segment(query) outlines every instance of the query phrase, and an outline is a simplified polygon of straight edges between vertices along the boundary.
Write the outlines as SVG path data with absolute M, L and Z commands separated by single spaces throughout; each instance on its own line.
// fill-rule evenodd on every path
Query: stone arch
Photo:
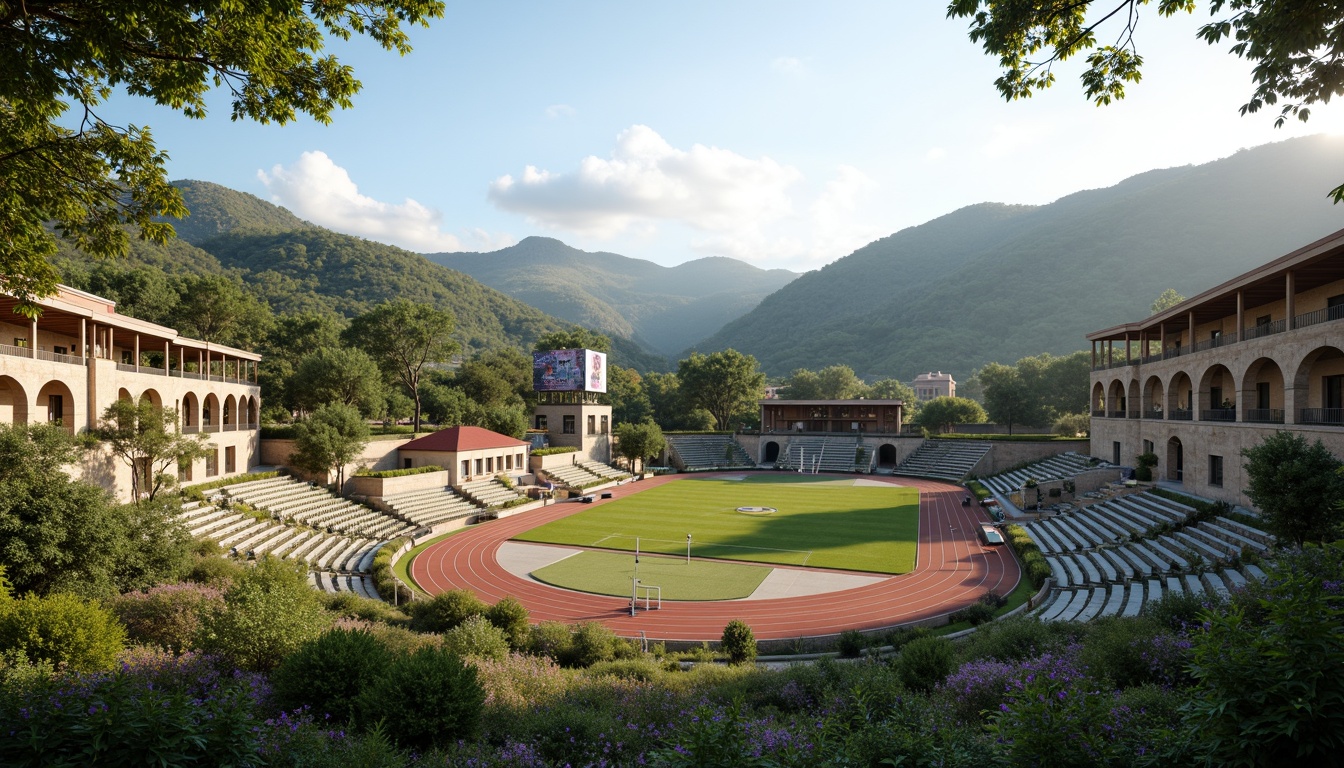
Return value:
M 1296 423 L 1344 425 L 1344 384 L 1344 350 L 1334 346 L 1324 345 L 1311 350 L 1296 367 L 1291 382 L 1291 404 L 1284 406 L 1294 409 L 1292 416 Z
M 234 395 L 230 394 L 224 399 L 220 422 L 224 429 L 236 428 L 238 407 L 237 400 Z
M 773 440 L 766 442 L 764 448 L 764 452 L 763 463 L 772 463 L 778 460 L 780 453 L 780 446 L 778 442 Z
M 1119 380 L 1114 380 L 1108 387 L 1106 408 L 1108 416 L 1123 415 L 1127 407 L 1127 394 L 1124 384 Z
M 1125 410 L 1127 416 L 1137 416 L 1141 408 L 1140 404 L 1141 402 L 1140 385 L 1138 379 L 1131 379 L 1128 385 L 1128 390 Z
M 1189 374 L 1184 371 L 1179 371 L 1171 379 L 1166 390 L 1167 414 L 1167 419 L 1190 419 L 1194 406 L 1194 390 L 1193 381 Z
M 259 423 L 259 399 L 254 396 L 247 397 L 246 422 L 249 427 L 256 427 Z
M 183 432 L 193 432 L 198 431 L 200 424 L 200 405 L 199 398 L 192 392 L 188 392 L 183 395 L 180 417 L 180 421 Z
M 1202 420 L 1223 421 L 1236 421 L 1236 380 L 1228 367 L 1220 363 L 1216 363 L 1209 366 L 1201 375 L 1195 408 L 1200 412 L 1198 418 Z
M 117 399 L 126 401 L 135 402 L 135 399 L 127 388 L 122 387 L 118 391 Z
M 74 434 L 78 423 L 78 405 L 69 388 L 63 381 L 51 380 L 39 389 L 36 399 L 36 406 L 33 410 L 34 420 L 40 422 L 53 422 L 60 423 L 68 433 Z
M 148 388 L 140 396 L 139 400 L 143 401 L 147 400 L 156 407 L 159 408 L 163 408 L 163 403 L 161 395 L 154 388 Z
M 1243 421 L 1261 423 L 1284 423 L 1284 414 L 1286 395 L 1284 374 L 1278 363 L 1271 358 L 1261 357 L 1252 362 L 1247 368 L 1242 380 L 1238 401 Z
M 205 397 L 203 402 L 201 424 L 202 431 L 212 432 L 217 431 L 220 424 L 220 405 L 218 397 L 213 393 L 208 393 Z
M 895 466 L 897 462 L 897 450 L 895 445 L 890 443 L 883 443 L 878 448 L 878 464 L 882 466 Z
M 1099 413 L 1103 416 L 1106 409 L 1106 390 L 1103 383 L 1098 382 L 1092 387 L 1091 405 L 1091 409 L 1095 415 Z
M 14 378 L 0 375 L 0 423 L 20 425 L 28 423 L 29 409 L 29 404 L 28 396 L 20 384 Z
M 1184 457 L 1183 444 L 1179 437 L 1173 436 L 1168 439 L 1166 449 L 1166 474 L 1165 479 L 1171 482 L 1183 483 L 1184 465 Z
M 1145 415 L 1154 414 L 1159 417 L 1165 406 L 1164 388 L 1162 380 L 1157 376 L 1149 376 L 1144 384 L 1141 409 Z

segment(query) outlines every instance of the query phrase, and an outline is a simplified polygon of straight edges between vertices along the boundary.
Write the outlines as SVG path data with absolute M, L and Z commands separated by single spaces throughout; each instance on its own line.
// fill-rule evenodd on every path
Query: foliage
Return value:
M 137 502 L 144 498 L 153 500 L 160 490 L 173 487 L 177 483 L 176 471 L 179 466 L 205 457 L 209 451 L 209 442 L 205 435 L 187 435 L 176 430 L 178 415 L 176 410 L 163 408 L 146 399 L 138 402 L 118 398 L 106 408 L 98 426 L 91 434 L 106 445 L 107 449 L 130 468 L 132 497 Z
M 955 652 L 951 641 L 941 637 L 932 636 L 916 639 L 903 646 L 895 663 L 902 684 L 914 691 L 928 691 L 943 681 L 956 669 Z
M 384 478 L 390 478 L 415 475 L 433 472 L 444 471 L 444 468 L 436 465 L 428 465 L 419 467 L 390 470 L 372 471 L 360 469 L 354 474 L 359 477 Z
M 1192 635 L 1194 660 L 1191 670 L 1197 682 L 1191 714 L 1209 760 L 1222 765 L 1260 765 L 1334 761 L 1344 746 L 1344 680 L 1337 672 L 1344 660 L 1344 638 L 1339 631 L 1344 619 L 1344 549 L 1332 545 L 1283 556 L 1270 570 L 1266 593 L 1245 605 L 1234 601 L 1225 612 L 1205 612 L 1203 630 Z
M 292 394 L 294 404 L 301 410 L 312 411 L 323 404 L 338 403 L 356 407 L 364 417 L 380 417 L 386 406 L 386 391 L 379 369 L 371 357 L 362 350 L 355 348 L 328 347 L 318 349 L 303 358 L 286 386 Z
M 1313 444 L 1300 435 L 1280 430 L 1266 438 L 1258 445 L 1242 450 L 1247 478 L 1246 495 L 1262 514 L 1265 527 L 1282 540 L 1301 544 L 1306 541 L 1324 541 L 1339 538 L 1344 518 L 1340 505 L 1344 500 L 1344 477 L 1341 473 L 1342 464 L 1319 439 Z
M 440 593 L 427 600 L 419 600 L 409 606 L 412 618 L 411 628 L 423 632 L 446 632 L 458 626 L 471 617 L 484 615 L 489 607 L 471 591 L 463 589 L 455 589 Z
M 871 396 L 871 390 L 855 373 L 853 369 L 846 365 L 832 365 L 815 372 L 807 369 L 796 369 L 783 382 L 784 391 L 783 396 L 788 399 L 827 400 L 853 399 Z
M 1150 314 L 1155 315 L 1177 305 L 1186 300 L 1186 297 L 1180 294 L 1173 289 L 1168 288 L 1157 297 L 1152 304 Z
M 223 592 L 215 586 L 189 583 L 170 583 L 152 587 L 144 591 L 129 592 L 111 601 L 110 607 L 113 614 L 125 625 L 129 639 L 133 642 L 158 648 L 171 653 L 180 654 L 189 650 L 199 635 L 203 616 L 217 612 L 224 607 Z
M 860 632 L 856 630 L 847 630 L 841 633 L 837 641 L 837 649 L 841 657 L 848 658 L 857 658 L 861 656 L 863 651 L 868 645 L 866 637 Z
M 107 610 L 73 595 L 59 593 L 45 596 L 30 594 L 19 599 L 5 602 L 0 608 L 0 648 L 20 651 L 31 661 L 49 663 L 55 666 L 64 665 L 75 671 L 90 672 L 111 669 L 125 642 L 125 629 Z
M 329 403 L 318 407 L 309 417 L 295 425 L 295 450 L 290 459 L 296 467 L 324 476 L 334 471 L 337 477 L 337 488 L 344 488 L 345 466 L 357 458 L 367 443 L 370 436 L 369 427 L 354 407 L 340 403 Z
M 728 429 L 733 415 L 754 407 L 763 390 L 765 378 L 759 371 L 755 357 L 730 349 L 706 355 L 695 353 L 679 362 L 677 372 L 681 391 L 689 404 L 707 410 L 714 416 L 718 430 Z
M 542 621 L 531 628 L 528 643 L 528 649 L 531 653 L 548 658 L 558 663 L 562 663 L 570 657 L 573 643 L 573 633 L 568 626 L 560 622 L 552 621 Z
M 1033 588 L 1038 590 L 1044 585 L 1045 579 L 1049 578 L 1052 572 L 1039 547 L 1021 526 L 1014 524 L 1010 524 L 1001 528 L 1004 534 L 1008 544 L 1012 547 L 1022 564 L 1024 573 L 1032 584 Z
M 657 456 L 666 448 L 666 442 L 662 430 L 652 419 L 647 419 L 639 424 L 621 423 L 617 425 L 614 431 L 620 455 L 631 461 L 631 467 L 634 468 L 637 460 L 641 462 L 650 456 Z
M 1085 412 L 1065 413 L 1056 417 L 1053 427 L 1055 434 L 1064 437 L 1071 437 L 1086 436 L 1090 434 L 1090 414 Z
M 212 274 L 188 276 L 181 281 L 178 304 L 174 309 L 171 325 L 192 338 L 244 348 L 250 348 L 261 341 L 272 321 L 270 308 L 259 300 L 242 285 L 238 277 Z
M 728 656 L 730 663 L 737 664 L 744 664 L 752 662 L 757 654 L 756 640 L 750 626 L 745 622 L 735 619 L 727 623 L 722 633 L 721 642 L 722 649 Z
M 323 610 L 316 593 L 307 584 L 305 568 L 301 565 L 267 556 L 258 560 L 255 567 L 247 571 L 224 592 L 224 610 L 204 616 L 197 648 L 223 656 L 244 669 L 266 671 L 306 642 L 319 636 L 330 625 L 330 618 Z
M 611 339 L 604 334 L 582 327 L 576 327 L 565 330 L 552 331 L 539 337 L 533 346 L 534 352 L 542 352 L 563 349 L 590 349 L 595 351 L 607 353 L 611 353 Z
M 446 650 L 426 647 L 393 660 L 383 675 L 358 696 L 358 716 L 365 729 L 379 723 L 383 730 L 402 747 L 419 750 L 451 743 L 475 735 L 485 697 L 474 668 Z
M 570 446 L 553 446 L 544 448 L 532 450 L 529 455 L 536 456 L 543 456 L 577 452 L 578 448 Z
M 503 629 L 496 627 L 482 613 L 468 617 L 460 624 L 445 632 L 443 636 L 443 649 L 462 658 L 472 657 L 501 660 L 509 656 L 510 642 Z
M 575 630 L 567 659 L 561 659 L 561 663 L 577 667 L 588 667 L 598 663 L 611 660 L 615 652 L 614 646 L 617 640 L 615 633 L 603 624 L 595 621 L 581 623 Z
M 343 335 L 343 340 L 364 350 L 375 360 L 386 376 L 400 383 L 415 402 L 413 429 L 420 430 L 422 406 L 419 386 L 423 369 L 429 363 L 446 362 L 460 347 L 451 337 L 455 327 L 455 316 L 449 311 L 399 298 L 387 301 L 354 318 Z
M 281 711 L 296 711 L 305 707 L 316 713 L 330 714 L 340 724 L 354 719 L 356 702 L 360 694 L 384 674 L 392 659 L 385 646 L 368 631 L 331 629 L 302 645 L 282 660 L 269 677 L 272 689 L 271 702 Z
M 931 431 L 942 432 L 950 431 L 954 424 L 981 424 L 988 420 L 985 410 L 977 402 L 965 398 L 944 396 L 932 399 L 920 405 L 917 415 L 913 417 L 912 423 Z
M 529 612 L 515 597 L 505 596 L 485 611 L 484 616 L 494 626 L 502 630 L 510 646 L 513 650 L 522 650 L 527 646 L 530 634 Z

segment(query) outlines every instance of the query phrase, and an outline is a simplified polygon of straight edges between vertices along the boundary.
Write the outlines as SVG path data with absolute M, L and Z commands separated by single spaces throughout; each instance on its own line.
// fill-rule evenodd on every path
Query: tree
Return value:
M 446 362 L 459 348 L 451 338 L 455 325 L 454 315 L 447 311 L 401 299 L 386 302 L 354 319 L 343 335 L 346 341 L 367 351 L 387 376 L 401 383 L 415 402 L 414 431 L 420 431 L 422 407 L 419 385 L 423 369 L 430 362 Z
M 948 17 L 971 18 L 970 40 L 981 43 L 986 53 L 997 57 L 1003 72 L 994 85 L 1007 100 L 1025 98 L 1054 83 L 1053 64 L 1086 54 L 1087 69 L 1080 75 L 1085 95 L 1100 106 L 1124 97 L 1125 84 L 1140 81 L 1142 62 L 1134 36 L 1145 0 L 1113 0 L 1094 13 L 1091 0 L 1068 3 L 1005 3 L 992 0 L 950 0 Z M 1344 13 L 1333 4 L 1272 3 L 1253 0 L 1209 0 L 1210 14 L 1229 11 L 1231 15 L 1204 24 L 1196 35 L 1210 45 L 1235 40 L 1228 51 L 1253 63 L 1254 91 L 1240 110 L 1243 115 L 1281 104 L 1275 126 L 1281 126 L 1292 116 L 1306 122 L 1312 106 L 1344 93 Z M 1196 10 L 1196 0 L 1159 0 L 1157 11 L 1162 17 Z M 1097 28 L 1111 21 L 1122 26 L 1111 45 L 1098 45 Z M 1344 198 L 1343 184 L 1329 193 L 1336 203 Z
M 1266 529 L 1281 539 L 1300 545 L 1306 541 L 1324 541 L 1340 538 L 1344 516 L 1339 506 L 1344 500 L 1344 477 L 1341 473 L 1341 462 L 1319 441 L 1308 443 L 1305 437 L 1280 430 L 1264 439 L 1260 444 L 1241 451 L 1247 476 L 1246 495 L 1261 512 Z
M 706 355 L 695 353 L 679 362 L 677 376 L 686 399 L 693 406 L 703 408 L 713 415 L 719 430 L 729 430 L 731 417 L 736 413 L 751 408 L 762 393 L 765 377 L 759 370 L 756 359 L 731 349 Z
M 268 670 L 309 641 L 317 639 L 330 625 L 330 617 L 323 609 L 316 592 L 307 584 L 307 569 L 304 564 L 265 556 L 243 574 L 224 594 L 224 610 L 204 617 L 199 645 L 205 651 L 220 654 L 244 669 Z
M 660 427 L 649 418 L 637 424 L 627 423 L 619 423 L 614 431 L 620 455 L 630 460 L 632 469 L 635 467 L 635 460 L 643 461 L 646 457 L 661 454 L 667 444 Z
M 992 420 L 1007 426 L 1010 436 L 1014 426 L 1040 419 L 1041 411 L 1037 401 L 1016 368 L 998 363 L 989 363 L 979 371 L 979 378 L 983 385 L 985 409 Z
M 550 351 L 560 349 L 589 349 L 600 352 L 611 353 L 611 342 L 610 338 L 600 333 L 581 327 L 576 327 L 572 329 L 548 333 L 538 338 L 534 345 L 534 351 L 539 352 Z
M 782 396 L 787 399 L 798 400 L 809 400 L 822 399 L 821 383 L 816 373 L 807 369 L 800 368 L 793 371 L 782 383 Z
M 295 425 L 295 450 L 290 460 L 300 468 L 313 473 L 326 474 L 334 471 L 337 476 L 337 488 L 344 487 L 345 465 L 357 458 L 369 440 L 371 430 L 354 407 L 339 403 L 331 403 L 318 407 L 308 418 Z
M 472 412 L 474 405 L 460 389 L 432 382 L 426 382 L 421 385 L 421 396 L 424 407 L 424 413 L 428 419 L 441 426 L 456 426 L 468 423 L 468 417 Z
M 947 432 L 956 424 L 974 424 L 985 423 L 988 419 L 985 411 L 977 402 L 965 398 L 944 396 L 935 398 L 924 403 L 920 408 L 918 414 L 912 423 L 933 432 Z
M 258 379 L 269 405 L 278 403 L 291 412 L 298 409 L 297 394 L 290 386 L 291 379 L 302 359 L 316 350 L 340 346 L 340 335 L 345 325 L 344 320 L 336 315 L 312 312 L 279 315 L 271 326 L 265 339 L 257 349 L 264 357 L 266 363 L 258 368 Z
M 186 334 L 204 341 L 221 343 L 239 347 L 250 347 L 263 339 L 272 321 L 270 309 L 245 289 L 239 281 L 220 275 L 207 274 L 186 278 L 180 287 L 180 299 L 174 313 L 172 325 Z
M 204 435 L 188 435 L 176 431 L 177 412 L 156 405 L 147 399 L 138 402 L 122 399 L 114 402 L 106 408 L 98 426 L 91 435 L 105 444 L 108 450 L 130 468 L 132 498 L 137 502 L 146 499 L 152 501 L 160 490 L 173 487 L 177 483 L 176 470 L 178 466 L 206 457 L 211 445 Z
M 830 400 L 842 400 L 864 397 L 869 394 L 867 385 L 855 373 L 848 365 L 831 365 L 818 372 L 817 378 L 822 398 Z
M 643 380 L 655 421 L 665 430 L 678 430 L 699 431 L 714 428 L 714 417 L 706 411 L 689 403 L 681 389 L 680 379 L 676 373 L 662 373 L 652 372 L 644 375 Z
M 1155 299 L 1151 306 L 1151 314 L 1154 315 L 1172 307 L 1186 300 L 1186 298 L 1173 289 L 1168 288 Z
M 331 347 L 316 350 L 301 361 L 288 386 L 293 393 L 296 405 L 306 411 L 311 411 L 323 404 L 339 403 L 356 407 L 366 417 L 381 416 L 386 406 L 386 386 L 377 365 L 362 349 Z
M 917 397 L 913 389 L 907 384 L 895 379 L 888 378 L 877 381 L 870 388 L 870 396 L 876 399 L 885 399 L 904 400 L 908 405 L 917 402 Z
M 751 627 L 745 622 L 739 619 L 734 619 L 726 624 L 721 637 L 721 646 L 724 652 L 728 655 L 730 663 L 737 665 L 747 664 L 753 661 L 757 655 L 757 644 Z
M 180 194 L 167 182 L 165 160 L 146 127 L 106 123 L 96 110 L 117 89 L 148 98 L 192 118 L 206 117 L 209 90 L 223 84 L 232 94 L 232 118 L 285 124 L 304 113 L 325 124 L 336 107 L 346 108 L 361 87 L 352 70 L 322 52 L 326 40 L 365 34 L 385 49 L 405 54 L 411 49 L 403 25 L 423 25 L 444 13 L 442 0 L 307 1 L 278 4 L 112 2 L 93 4 L 75 0 L 29 0 L 0 7 L 0 188 L 7 192 L 0 210 L 0 291 L 18 297 L 20 312 L 34 318 L 39 310 L 34 300 L 54 293 L 58 275 L 49 258 L 57 249 L 49 224 L 82 250 L 101 257 L 125 254 L 131 232 L 161 243 L 174 233 L 171 226 L 155 218 L 185 216 Z
M 607 396 L 612 407 L 612 418 L 615 423 L 629 422 L 636 423 L 652 416 L 652 404 L 643 383 L 643 377 L 633 368 L 626 368 L 618 366 L 608 366 L 608 389 Z

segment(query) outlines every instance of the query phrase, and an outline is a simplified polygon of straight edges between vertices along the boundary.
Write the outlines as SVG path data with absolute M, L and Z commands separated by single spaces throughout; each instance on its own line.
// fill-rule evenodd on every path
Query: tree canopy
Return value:
M 919 408 L 918 415 L 914 418 L 913 423 L 931 431 L 938 432 L 949 431 L 954 424 L 977 424 L 986 422 L 988 418 L 984 409 L 977 401 L 958 397 L 937 397 L 926 402 Z
M 337 488 L 344 487 L 344 466 L 355 460 L 368 442 L 371 431 L 354 406 L 336 402 L 321 405 L 308 418 L 296 424 L 295 451 L 290 460 L 299 468 L 315 473 L 335 472 L 337 477 Z
M 1124 97 L 1126 85 L 1140 82 L 1143 57 L 1139 54 L 1136 33 L 1146 0 L 1008 3 L 991 0 L 951 0 L 947 16 L 971 19 L 969 37 L 992 56 L 997 56 L 1002 72 L 994 84 L 1007 100 L 1026 98 L 1054 84 L 1053 64 L 1084 55 L 1087 65 L 1080 78 L 1085 96 L 1101 106 Z M 1253 91 L 1239 111 L 1244 115 L 1277 106 L 1276 128 L 1292 117 L 1306 122 L 1312 106 L 1344 93 L 1344 9 L 1330 3 L 1264 2 L 1257 0 L 1208 0 L 1209 15 L 1227 14 L 1201 26 L 1196 36 L 1211 45 L 1230 42 L 1229 52 L 1252 63 Z M 1157 14 L 1168 17 L 1180 12 L 1193 13 L 1199 5 L 1195 0 L 1158 0 Z M 1107 45 L 1098 40 L 1098 31 L 1107 24 L 1117 25 Z M 1336 203 L 1344 198 L 1344 184 L 1330 191 Z
M 1342 463 L 1318 440 L 1311 444 L 1301 435 L 1280 431 L 1266 438 L 1258 445 L 1242 450 L 1247 478 L 1245 494 L 1263 514 L 1266 527 L 1279 538 L 1301 545 L 1304 541 L 1326 541 L 1338 538 L 1344 525 L 1344 511 L 1339 507 L 1344 501 L 1344 477 L 1341 472 Z
M 355 318 L 343 334 L 343 339 L 363 349 L 374 359 L 387 376 L 403 385 L 415 403 L 414 428 L 418 433 L 421 424 L 422 406 L 419 386 L 423 368 L 430 363 L 447 361 L 459 348 L 451 338 L 455 325 L 455 319 L 451 312 L 397 298 L 385 303 Z
M 649 418 L 637 423 L 618 423 L 614 431 L 620 455 L 631 461 L 631 469 L 635 469 L 635 461 L 642 461 L 649 456 L 660 454 L 666 446 L 666 440 L 660 427 Z
M 176 430 L 177 412 L 173 409 L 165 409 L 147 400 L 136 402 L 120 398 L 108 406 L 92 436 L 103 443 L 112 454 L 121 460 L 130 468 L 132 497 L 137 503 L 143 498 L 152 501 L 160 490 L 174 487 L 177 482 L 176 471 L 179 465 L 206 457 L 210 445 L 205 435 L 187 435 Z
M 1150 314 L 1156 314 L 1172 307 L 1186 300 L 1186 297 L 1180 294 L 1172 288 L 1168 288 L 1155 299 L 1151 306 L 1151 310 Z
M 326 40 L 366 36 L 382 47 L 403 54 L 411 50 L 404 26 L 424 25 L 443 14 L 443 0 L 309 0 L 283 3 L 181 2 L 83 2 L 79 0 L 30 0 L 0 5 L 0 187 L 5 193 L 0 209 L 0 289 L 21 299 L 20 310 L 33 317 L 38 311 L 35 299 L 54 293 L 58 275 L 48 258 L 57 250 L 48 223 L 83 250 L 98 255 L 124 255 L 132 229 L 141 237 L 162 242 L 172 235 L 172 227 L 155 217 L 186 215 L 179 192 L 166 181 L 166 154 L 156 146 L 148 127 L 110 124 L 98 114 L 99 106 L 118 89 L 196 118 L 206 117 L 208 93 L 218 85 L 230 90 L 232 118 L 286 124 L 302 114 L 329 123 L 333 109 L 349 107 L 361 86 L 351 69 L 323 51 Z
M 731 349 L 706 355 L 695 353 L 679 362 L 677 374 L 682 394 L 692 406 L 705 409 L 713 416 L 718 430 L 729 429 L 734 415 L 751 409 L 762 394 L 765 378 L 758 368 L 756 358 Z

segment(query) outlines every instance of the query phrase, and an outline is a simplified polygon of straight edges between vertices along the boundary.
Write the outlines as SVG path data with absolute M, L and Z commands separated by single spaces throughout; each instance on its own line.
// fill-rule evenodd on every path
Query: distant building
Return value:
M 805 400 L 771 399 L 760 401 L 762 430 L 766 432 L 852 433 L 901 433 L 903 402 L 898 400 Z
M 62 285 L 55 296 L 37 301 L 43 314 L 32 322 L 13 312 L 17 299 L 0 294 L 0 424 L 56 423 L 72 434 L 96 427 L 107 406 L 117 400 L 148 401 L 178 413 L 178 429 L 185 434 L 207 433 L 212 448 L 205 458 L 179 469 L 179 479 L 185 484 L 245 473 L 258 462 L 260 394 L 256 371 L 261 355 L 183 336 L 173 329 L 119 314 L 113 301 Z M 82 478 L 108 489 L 121 499 L 130 498 L 130 468 L 104 453 L 81 464 Z
M 439 466 L 449 471 L 449 485 L 457 487 L 474 480 L 487 479 L 502 474 L 516 477 L 527 472 L 527 457 L 530 451 L 530 443 L 479 427 L 471 426 L 457 426 L 434 432 L 406 443 L 397 451 L 403 468 Z
M 533 433 L 544 433 L 551 447 L 575 447 L 583 460 L 611 463 L 613 457 L 611 405 L 600 403 L 600 397 L 607 392 L 607 357 L 605 353 L 583 349 L 566 349 L 534 352 L 534 389 L 538 394 L 538 405 L 534 408 L 532 428 Z
M 939 397 L 956 397 L 956 383 L 950 373 L 934 372 L 919 374 L 910 385 L 914 391 L 917 399 L 923 402 Z

